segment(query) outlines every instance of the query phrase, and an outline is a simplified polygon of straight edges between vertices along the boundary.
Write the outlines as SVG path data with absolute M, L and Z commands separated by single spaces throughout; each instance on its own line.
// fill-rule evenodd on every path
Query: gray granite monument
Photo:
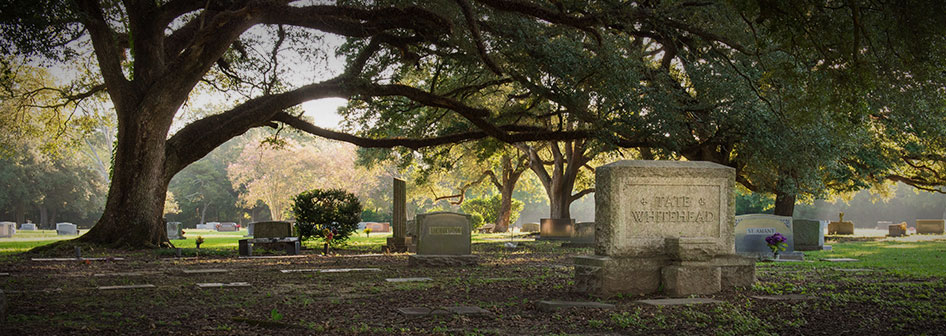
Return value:
M 798 251 L 810 251 L 823 250 L 824 246 L 824 241 L 825 231 L 827 223 L 819 220 L 799 219 L 794 219 L 793 221 L 794 249 Z
M 183 235 L 183 230 L 181 222 L 166 222 L 166 228 L 169 241 L 170 240 L 176 240 L 187 239 Z
M 417 247 L 417 254 L 409 256 L 409 264 L 413 266 L 445 266 L 474 265 L 478 263 L 478 257 L 472 254 L 471 245 L 471 215 L 449 212 L 434 212 L 432 213 L 420 214 L 415 217 L 418 232 Z
M 576 286 L 579 291 L 600 295 L 628 294 L 633 295 L 650 294 L 660 292 L 670 296 L 684 296 L 716 293 L 724 288 L 752 285 L 755 281 L 755 259 L 736 255 L 734 245 L 734 197 L 732 192 L 735 176 L 735 169 L 710 162 L 674 161 L 620 161 L 596 168 L 595 255 L 581 256 L 575 258 Z
M 61 223 L 57 223 L 56 226 L 57 235 L 78 235 L 78 229 L 76 225 L 68 222 Z
M 413 244 L 412 237 L 407 235 L 406 193 L 406 185 L 405 181 L 398 179 L 394 179 L 393 184 L 393 201 L 392 228 L 393 232 L 392 237 L 387 238 L 387 244 L 386 249 L 390 252 L 407 252 L 413 249 Z
M 916 234 L 944 234 L 944 229 L 946 229 L 946 222 L 942 219 L 916 219 Z
M 37 230 L 36 224 L 34 223 L 22 223 L 19 230 L 26 231 L 33 231 Z

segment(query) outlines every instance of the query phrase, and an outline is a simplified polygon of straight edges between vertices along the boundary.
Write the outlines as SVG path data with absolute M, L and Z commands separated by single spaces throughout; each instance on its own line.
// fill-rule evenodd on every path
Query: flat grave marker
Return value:
M 381 268 L 342 268 L 338 269 L 288 269 L 280 270 L 280 272 L 285 273 L 294 273 L 309 272 L 332 273 L 357 272 L 358 271 L 381 271 Z
M 143 276 L 143 273 L 137 272 L 120 272 L 118 273 L 99 273 L 92 275 L 95 277 L 102 277 L 121 276 Z
M 244 282 L 233 282 L 229 283 L 196 283 L 197 287 L 202 289 L 205 288 L 224 288 L 247 287 L 251 287 L 251 284 Z
M 655 306 L 670 306 L 681 305 L 700 304 L 719 303 L 723 302 L 718 300 L 705 298 L 679 298 L 675 299 L 659 299 L 639 300 L 633 302 Z
M 100 286 L 96 288 L 99 290 L 109 290 L 132 289 L 153 288 L 157 287 L 155 285 L 151 284 L 143 284 L 139 285 L 130 285 L 108 286 Z
M 437 308 L 419 307 L 414 307 L 398 308 L 397 311 L 404 315 L 409 316 L 447 315 L 454 315 L 452 314 L 463 315 L 490 314 L 488 311 L 479 307 L 471 306 L 454 306 L 450 307 L 441 307 Z
M 543 311 L 550 312 L 562 308 L 583 308 L 606 309 L 614 309 L 616 305 L 606 303 L 582 301 L 564 301 L 551 300 L 547 301 L 539 301 L 537 305 L 538 309 Z
M 785 295 L 774 295 L 756 296 L 752 296 L 752 298 L 760 300 L 771 301 L 802 301 L 811 299 L 811 297 L 807 295 L 797 294 L 789 294 Z
M 31 258 L 31 261 L 38 261 L 42 262 L 49 261 L 122 261 L 126 259 L 119 257 L 109 257 L 105 258 L 97 257 L 95 258 Z
M 386 278 L 385 281 L 388 282 L 396 283 L 407 282 L 422 282 L 431 281 L 434 279 L 427 277 L 416 277 L 412 278 Z
M 822 261 L 831 262 L 856 262 L 860 261 L 859 259 L 847 258 L 823 258 Z
M 188 274 L 209 274 L 222 273 L 226 273 L 231 272 L 227 269 L 184 269 L 181 273 Z

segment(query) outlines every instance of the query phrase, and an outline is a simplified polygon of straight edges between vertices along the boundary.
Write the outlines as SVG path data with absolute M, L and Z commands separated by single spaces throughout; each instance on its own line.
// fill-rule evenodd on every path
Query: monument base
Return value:
M 415 246 L 413 242 L 412 237 L 409 236 L 405 237 L 391 237 L 387 238 L 387 244 L 384 249 L 389 253 L 395 253 L 412 252 L 415 250 Z
M 470 254 L 472 255 L 413 255 L 409 256 L 409 266 L 416 267 L 444 267 L 476 265 L 479 263 L 479 256 Z
M 575 257 L 576 286 L 578 291 L 601 296 L 610 296 L 618 294 L 645 295 L 661 292 L 667 295 L 680 297 L 698 294 L 711 294 L 733 287 L 751 286 L 755 281 L 755 260 L 737 255 L 716 256 L 706 261 L 675 261 L 666 256 L 640 257 L 615 257 L 591 255 Z

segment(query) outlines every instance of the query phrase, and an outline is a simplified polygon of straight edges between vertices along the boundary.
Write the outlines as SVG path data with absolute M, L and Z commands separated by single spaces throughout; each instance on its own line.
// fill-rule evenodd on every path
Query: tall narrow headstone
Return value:
M 660 292 L 670 296 L 684 296 L 716 293 L 724 288 L 751 285 L 755 280 L 755 260 L 734 254 L 734 198 L 732 190 L 735 178 L 734 168 L 708 162 L 678 161 L 620 161 L 596 168 L 595 179 L 595 255 L 575 257 L 575 285 L 579 291 L 602 295 L 624 294 L 639 295 Z
M 406 215 L 406 185 L 405 181 L 398 179 L 393 179 L 393 213 L 392 219 L 393 235 L 387 239 L 387 249 L 391 252 L 405 252 L 411 249 L 412 242 L 411 237 L 406 235 L 407 229 L 406 224 L 407 220 Z

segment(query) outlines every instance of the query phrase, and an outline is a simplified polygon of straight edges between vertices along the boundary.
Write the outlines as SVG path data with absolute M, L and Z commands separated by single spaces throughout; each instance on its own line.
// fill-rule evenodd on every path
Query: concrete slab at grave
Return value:
M 831 262 L 858 262 L 859 260 L 860 259 L 846 258 L 823 258 L 822 261 Z
M 538 309 L 544 311 L 549 312 L 564 308 L 582 308 L 605 309 L 614 309 L 615 305 L 606 303 L 582 301 L 564 301 L 551 300 L 547 301 L 539 301 L 537 304 Z

